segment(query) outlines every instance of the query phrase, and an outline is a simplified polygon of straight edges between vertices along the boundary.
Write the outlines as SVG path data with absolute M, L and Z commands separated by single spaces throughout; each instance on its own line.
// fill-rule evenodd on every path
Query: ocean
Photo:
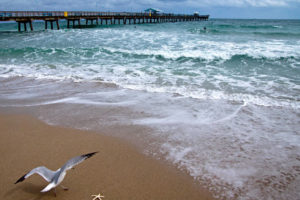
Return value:
M 50 124 L 87 130 L 93 130 L 127 140 L 138 147 L 143 153 L 168 162 L 185 172 L 209 189 L 217 199 L 286 199 L 295 200 L 300 198 L 300 20 L 252 20 L 210 19 L 209 21 L 150 24 L 89 26 L 82 28 L 66 29 L 66 22 L 61 22 L 61 30 L 44 30 L 44 22 L 34 22 L 34 32 L 17 32 L 17 23 L 0 23 L 0 110 L 8 110 L 16 112 L 28 111 L 42 120 Z

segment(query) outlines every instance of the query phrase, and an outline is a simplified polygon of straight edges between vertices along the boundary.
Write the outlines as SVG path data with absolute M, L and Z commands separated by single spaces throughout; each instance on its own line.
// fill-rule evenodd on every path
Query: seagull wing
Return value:
M 63 167 L 61 168 L 63 172 L 64 171 L 68 170 L 70 169 L 76 165 L 77 165 L 82 162 L 88 158 L 92 157 L 95 154 L 99 152 L 93 152 L 91 153 L 86 154 L 79 156 L 75 157 L 67 161 Z
M 53 178 L 56 172 L 48 169 L 49 168 L 47 168 L 43 166 L 39 166 L 41 167 L 37 167 L 33 169 L 28 173 L 23 176 L 16 181 L 15 184 L 18 184 L 16 183 L 21 182 L 32 175 L 36 173 L 43 177 L 47 182 L 50 182 Z

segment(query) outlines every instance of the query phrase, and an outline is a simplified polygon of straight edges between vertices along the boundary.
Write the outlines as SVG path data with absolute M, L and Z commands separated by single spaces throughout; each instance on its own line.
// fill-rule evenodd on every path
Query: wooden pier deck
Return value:
M 191 21 L 195 21 L 208 20 L 209 15 L 186 15 L 163 13 L 156 14 L 146 13 L 118 12 L 83 12 L 85 11 L 78 12 L 73 11 L 69 12 L 63 11 L 0 11 L 0 21 L 16 21 L 18 24 L 18 32 L 22 31 L 22 24 L 24 28 L 23 30 L 27 32 L 27 24 L 29 24 L 30 30 L 33 31 L 33 26 L 32 22 L 36 20 L 43 20 L 45 23 L 45 29 L 48 29 L 48 23 L 50 23 L 51 29 L 54 29 L 54 24 L 56 24 L 56 28 L 60 30 L 59 20 L 67 20 L 67 29 L 75 26 L 81 27 L 81 21 L 84 20 L 86 25 L 91 24 L 100 25 L 107 24 L 130 24 L 153 23 L 178 22 Z

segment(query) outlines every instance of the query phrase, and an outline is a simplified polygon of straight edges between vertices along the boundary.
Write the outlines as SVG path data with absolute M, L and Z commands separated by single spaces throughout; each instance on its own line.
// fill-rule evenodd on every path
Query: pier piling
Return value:
M 23 22 L 25 32 L 26 30 L 27 32 L 27 27 L 26 22 Z
M 33 27 L 31 19 L 29 22 L 31 31 L 33 31 Z
M 57 30 L 61 29 L 60 28 L 58 20 L 56 20 Z
M 60 28 L 59 24 L 58 19 L 46 19 L 44 20 L 45 24 L 45 30 L 47 30 L 48 26 L 48 22 L 50 22 L 50 27 L 52 31 L 54 28 L 54 27 L 53 23 L 56 22 L 56 26 L 58 31 Z M 69 19 L 68 21 L 68 29 L 69 27 Z
M 23 23 L 24 31 L 27 31 L 27 24 L 28 22 L 31 31 L 33 31 L 33 27 L 32 22 L 31 20 L 24 20 L 26 21 L 22 20 L 20 21 L 16 21 L 18 24 L 18 32 L 21 32 L 22 30 L 22 25 Z

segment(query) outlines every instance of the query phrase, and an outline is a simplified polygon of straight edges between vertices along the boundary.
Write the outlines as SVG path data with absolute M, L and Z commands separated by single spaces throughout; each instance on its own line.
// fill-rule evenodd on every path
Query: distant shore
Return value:
M 14 199 L 22 200 L 23 199 L 58 199 L 87 200 L 92 199 L 91 195 L 100 194 L 104 196 L 104 200 L 115 199 L 191 199 L 213 199 L 209 192 L 203 189 L 188 176 L 169 166 L 161 162 L 148 157 L 138 152 L 135 148 L 128 144 L 117 139 L 92 132 L 50 126 L 30 116 L 24 115 L 16 115 L 0 114 L 0 151 L 2 157 L 0 167 L 0 178 L 1 182 L 0 189 L 0 197 L 7 200 Z M 100 151 L 97 155 L 77 166 L 75 170 L 70 170 L 62 184 L 71 189 L 68 191 L 63 191 L 59 186 L 57 192 L 57 198 L 55 198 L 53 192 L 39 193 L 47 184 L 41 177 L 35 175 L 16 185 L 14 183 L 19 177 L 23 175 L 31 169 L 38 166 L 43 165 L 53 170 L 62 166 L 69 158 L 94 151 Z

